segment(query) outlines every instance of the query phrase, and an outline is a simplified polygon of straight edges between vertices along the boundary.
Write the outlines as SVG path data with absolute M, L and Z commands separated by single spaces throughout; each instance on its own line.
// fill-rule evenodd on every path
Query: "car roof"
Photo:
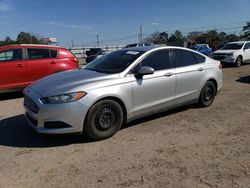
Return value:
M 250 41 L 237 41 L 235 42 L 229 42 L 229 44 L 242 44 L 248 42 L 250 42 Z
M 34 44 L 15 44 L 13 45 L 3 46 L 0 48 L 9 47 L 18 47 L 22 46 L 29 47 L 36 47 L 51 48 L 62 48 L 64 47 L 50 45 L 46 45 Z
M 173 49 L 173 48 L 177 49 L 181 49 L 190 50 L 187 48 L 175 46 L 165 46 L 159 45 L 155 45 L 153 46 L 142 46 L 127 48 L 122 49 L 124 50 L 128 50 L 141 51 L 145 51 L 143 52 L 149 51 L 155 49 Z

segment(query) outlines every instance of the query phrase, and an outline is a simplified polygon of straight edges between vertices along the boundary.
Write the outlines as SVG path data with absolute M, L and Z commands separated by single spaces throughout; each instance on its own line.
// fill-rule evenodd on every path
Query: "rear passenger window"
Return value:
M 38 49 L 30 48 L 32 49 L 28 49 L 28 55 L 29 59 L 39 59 L 50 58 L 50 53 L 48 49 Z
M 144 59 L 142 61 L 140 64 L 140 66 L 148 66 L 154 68 L 155 71 L 160 70 L 162 70 L 167 69 L 172 67 L 170 61 L 169 54 L 169 50 L 159 50 L 150 54 Z M 137 68 L 139 68 L 138 66 Z
M 12 49 L 8 50 L 0 52 L 0 62 L 13 61 L 23 60 L 22 59 L 22 49 Z
M 189 52 L 193 54 L 197 61 L 197 63 L 204 63 L 206 59 L 205 57 L 201 55 L 196 53 L 191 52 Z
M 50 50 L 51 59 L 52 58 L 57 58 L 57 50 Z
M 201 62 L 202 60 L 202 58 L 198 57 L 200 59 L 198 62 L 198 60 L 193 53 L 186 50 L 178 49 L 173 50 L 175 51 L 175 67 L 182 67 L 192 65 L 199 63 L 200 60 Z

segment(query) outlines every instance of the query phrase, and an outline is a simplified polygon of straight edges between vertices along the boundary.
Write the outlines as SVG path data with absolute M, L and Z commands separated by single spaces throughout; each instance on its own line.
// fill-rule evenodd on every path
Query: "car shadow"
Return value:
M 250 75 L 242 77 L 238 77 L 240 78 L 235 81 L 237 82 L 250 84 Z
M 121 129 L 125 129 L 131 127 L 145 122 L 150 121 L 167 116 L 184 111 L 188 110 L 189 109 L 194 109 L 199 108 L 198 105 L 192 104 L 194 105 L 189 105 L 181 107 L 166 111 L 158 113 L 141 118 L 135 120 L 124 125 L 123 125 Z
M 230 68 L 240 68 L 238 67 L 237 67 L 233 64 L 224 64 L 226 63 L 222 64 L 222 68 L 224 69 L 225 67 L 225 69 Z M 241 66 L 241 67 L 249 65 L 248 63 L 243 63 Z
M 21 91 L 17 91 L 15 92 L 1 93 L 0 96 L 0 101 L 8 100 L 12 99 L 16 99 L 24 97 L 23 96 L 23 92 Z
M 48 135 L 40 134 L 34 131 L 27 123 L 24 115 L 20 115 L 16 116 L 0 120 L 0 145 L 4 146 L 17 147 L 36 148 L 51 147 L 55 147 L 68 145 L 76 143 L 84 143 L 93 142 L 93 140 L 84 135 Z
M 50 135 L 40 134 L 33 130 L 27 123 L 24 115 L 15 116 L 0 120 L 0 145 L 5 146 L 13 147 L 28 148 L 37 148 L 52 147 L 56 147 L 74 144 L 96 142 L 84 134 L 82 135 Z M 195 105 L 190 105 L 192 106 L 187 106 L 171 110 L 153 115 L 149 116 L 136 120 L 124 125 L 121 129 L 124 129 L 132 127 L 148 121 L 154 120 L 159 118 L 173 114 L 187 110 L 191 108 L 199 108 Z

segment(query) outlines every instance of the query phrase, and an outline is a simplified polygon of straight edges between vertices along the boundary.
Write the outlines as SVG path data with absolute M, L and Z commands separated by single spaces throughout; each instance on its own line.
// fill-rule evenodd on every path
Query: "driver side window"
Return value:
M 163 50 L 158 50 L 154 52 L 151 53 L 147 56 L 134 68 L 134 72 L 138 70 L 140 67 L 145 66 L 151 67 L 156 71 L 158 71 L 167 69 L 172 68 L 172 66 L 170 60 L 169 50 L 165 50 L 165 49 Z

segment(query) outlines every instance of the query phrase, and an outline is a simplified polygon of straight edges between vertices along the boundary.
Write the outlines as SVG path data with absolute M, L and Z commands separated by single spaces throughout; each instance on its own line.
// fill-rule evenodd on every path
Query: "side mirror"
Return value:
M 154 69 L 151 67 L 145 66 L 141 66 L 143 67 L 140 67 L 138 71 L 135 72 L 135 76 L 138 77 L 143 77 L 145 75 L 149 75 L 154 73 Z

